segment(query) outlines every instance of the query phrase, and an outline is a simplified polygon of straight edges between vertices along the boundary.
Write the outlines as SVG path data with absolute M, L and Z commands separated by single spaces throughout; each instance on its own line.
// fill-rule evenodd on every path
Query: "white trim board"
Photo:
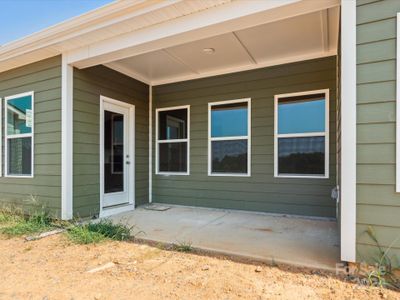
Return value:
M 176 45 L 206 38 L 259 25 L 339 6 L 339 0 L 310 1 L 290 0 L 271 0 L 269 1 L 235 1 L 203 11 L 167 21 L 104 40 L 70 51 L 69 62 L 79 68 L 83 68 L 115 61 L 132 56 L 167 48 Z
M 148 139 L 149 137 L 149 143 L 148 147 L 149 155 L 148 175 L 149 177 L 148 181 L 149 187 L 148 185 L 148 190 L 149 196 L 148 194 L 149 199 L 149 203 L 152 203 L 152 186 L 153 182 L 152 178 L 153 172 L 152 174 L 153 156 L 152 140 L 153 138 L 153 123 L 152 125 L 153 119 L 153 113 L 152 109 L 153 103 L 153 88 L 150 84 L 149 87 L 149 121 L 149 125 L 148 130 L 149 128 L 149 134 Z
M 155 111 L 156 116 L 155 141 L 155 161 L 156 175 L 163 175 L 167 176 L 176 175 L 190 175 L 190 105 L 181 105 L 183 106 L 178 106 L 161 108 L 157 108 Z M 187 137 L 184 139 L 159 140 L 159 112 L 165 111 L 178 110 L 181 109 L 187 109 Z M 165 172 L 159 170 L 159 144 L 164 143 L 177 143 L 180 142 L 187 142 L 187 167 L 186 172 Z
M 251 115 L 251 98 L 242 98 L 244 99 L 224 100 L 226 101 L 210 102 L 208 104 L 208 152 L 207 156 L 208 164 L 208 176 L 233 177 L 251 177 Z M 220 137 L 211 137 L 211 111 L 213 106 L 216 106 L 230 104 L 234 104 L 237 103 L 247 103 L 247 136 L 242 136 Z M 212 141 L 220 141 L 223 140 L 247 140 L 247 173 L 212 173 L 212 155 L 211 151 Z
M 300 92 L 275 95 L 274 98 L 274 178 L 299 178 L 322 179 L 328 179 L 329 177 L 329 116 L 330 100 L 329 89 L 323 89 L 319 90 L 305 91 Z M 301 137 L 316 137 L 321 136 L 325 137 L 325 170 L 324 175 L 312 175 L 290 174 L 278 174 L 278 138 Z M 299 96 L 315 95 L 316 94 L 325 94 L 325 131 L 323 132 L 298 133 L 292 134 L 278 134 L 278 103 L 280 98 L 287 98 Z
M 29 91 L 31 92 L 27 92 L 5 97 L 4 102 L 4 125 L 5 131 L 4 138 L 5 142 L 4 147 L 4 161 L 5 177 L 14 178 L 34 178 L 34 157 L 35 153 L 34 132 L 34 127 L 35 119 L 34 114 L 35 110 L 34 108 L 35 104 L 34 95 L 34 91 Z M 32 122 L 31 133 L 27 134 L 16 134 L 8 135 L 8 130 L 7 126 L 8 122 L 7 120 L 8 114 L 7 112 L 8 108 L 7 101 L 20 98 L 30 96 L 31 98 Z M 27 138 L 27 137 L 31 138 L 31 174 L 15 175 L 17 174 L 8 174 L 8 140 L 11 139 Z
M 62 138 L 61 144 L 61 179 L 62 183 L 61 192 L 61 218 L 64 220 L 68 220 L 73 218 L 73 67 L 67 64 L 65 54 L 62 57 L 62 71 L 61 110 L 62 130 L 61 134 Z
M 397 28 L 396 51 L 396 192 L 400 194 L 400 11 L 397 15 L 396 24 Z
M 126 211 L 134 210 L 135 206 L 135 197 L 136 193 L 135 174 L 136 165 L 135 154 L 135 106 L 131 104 L 100 95 L 100 116 L 99 133 L 100 139 L 99 148 L 100 160 L 99 158 L 100 178 L 100 198 L 99 217 L 102 218 Z M 129 137 L 129 146 L 128 153 L 130 160 L 128 182 L 125 183 L 128 190 L 128 203 L 112 207 L 103 208 L 104 196 L 104 115 L 105 103 L 108 103 L 129 109 L 129 121 L 127 130 L 127 134 Z
M 340 224 L 341 230 L 341 258 L 343 261 L 356 262 L 356 106 L 357 102 L 356 83 L 356 0 L 342 0 L 341 48 L 341 181 L 340 186 L 341 220 Z

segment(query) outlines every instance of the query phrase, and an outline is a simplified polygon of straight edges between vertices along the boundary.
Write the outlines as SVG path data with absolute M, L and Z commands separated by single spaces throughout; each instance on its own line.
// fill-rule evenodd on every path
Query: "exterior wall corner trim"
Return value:
M 342 0 L 342 9 L 341 14 L 342 18 L 341 31 L 341 98 L 341 125 L 341 167 L 342 173 L 340 185 L 341 195 L 341 218 L 340 222 L 341 240 L 341 260 L 351 262 L 356 262 L 356 111 L 357 107 L 356 88 L 356 0 Z
M 62 113 L 61 111 L 62 126 L 61 124 L 62 132 L 62 143 L 61 147 L 62 151 L 61 160 L 62 160 L 61 165 L 61 218 L 64 220 L 72 219 L 73 215 L 73 67 L 67 63 L 66 55 L 62 55 L 62 74 L 61 79 L 62 83 L 61 94 L 61 105 Z

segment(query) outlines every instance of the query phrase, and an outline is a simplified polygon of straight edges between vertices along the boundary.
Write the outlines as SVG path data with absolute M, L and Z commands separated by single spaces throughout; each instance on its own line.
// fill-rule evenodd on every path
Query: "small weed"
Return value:
M 49 230 L 53 228 L 53 221 L 50 216 L 49 212 L 43 204 L 34 196 L 30 196 L 25 202 L 29 202 L 32 208 L 29 212 L 29 216 L 25 214 L 22 209 L 10 208 L 4 208 L 0 210 L 0 224 L 2 225 L 0 229 L 0 233 L 6 235 L 10 237 L 43 232 Z
M 130 235 L 130 232 L 131 228 L 129 228 L 125 225 L 121 224 L 113 224 L 111 220 L 104 219 L 97 223 L 91 223 L 86 226 L 88 226 L 88 230 L 93 232 L 97 232 L 103 235 L 108 238 L 115 240 L 119 240 L 120 241 L 129 239 Z
M 1 207 L 0 210 L 0 224 L 3 225 L 11 223 L 16 221 L 22 218 L 23 216 L 23 212 L 14 208 L 8 207 Z
M 126 240 L 130 238 L 130 234 L 131 228 L 128 227 L 122 224 L 113 224 L 111 220 L 101 220 L 100 222 L 81 225 L 76 225 L 71 227 L 67 232 L 68 237 L 74 242 L 80 244 L 84 244 L 97 243 L 107 239 L 117 240 L 119 241 Z
M 189 252 L 193 251 L 192 244 L 191 242 L 187 242 L 183 241 L 184 242 L 179 242 L 178 244 L 174 244 L 173 247 L 174 250 L 180 252 Z
M 13 216 L 9 214 L 6 212 L 0 212 L 0 224 L 7 223 L 11 222 L 13 220 Z
M 379 242 L 375 232 L 370 226 L 366 232 L 370 238 L 374 241 L 378 249 L 378 254 L 375 260 L 375 265 L 366 272 L 365 276 L 367 277 L 368 281 L 371 286 L 388 287 L 396 289 L 400 289 L 400 279 L 395 276 L 394 271 L 392 260 L 390 256 L 389 257 L 389 252 L 391 249 L 397 242 L 400 238 L 400 235 L 395 239 L 387 249 L 384 249 Z
M 73 242 L 79 244 L 86 244 L 97 243 L 102 241 L 106 239 L 106 238 L 103 234 L 96 232 L 91 231 L 89 230 L 87 225 L 80 225 L 76 226 L 72 226 L 67 232 L 68 238 Z
M 53 227 L 51 218 L 46 214 L 35 214 L 31 216 L 13 215 L 5 213 L 1 213 L 0 216 L 1 223 L 5 226 L 0 227 L 0 233 L 1 233 L 10 237 L 43 232 L 52 229 Z
M 164 243 L 159 242 L 154 246 L 160 250 L 165 250 L 167 248 Z

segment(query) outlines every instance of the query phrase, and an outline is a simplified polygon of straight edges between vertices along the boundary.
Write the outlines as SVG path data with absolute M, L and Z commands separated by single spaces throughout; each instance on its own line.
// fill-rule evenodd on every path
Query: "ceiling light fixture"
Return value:
M 203 51 L 205 54 L 214 54 L 215 53 L 215 49 L 213 48 L 204 48 Z

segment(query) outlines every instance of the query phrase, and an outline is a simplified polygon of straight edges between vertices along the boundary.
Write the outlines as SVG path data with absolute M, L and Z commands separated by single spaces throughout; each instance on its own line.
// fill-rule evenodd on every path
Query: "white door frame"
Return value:
M 99 217 L 101 218 L 113 215 L 122 212 L 134 210 L 135 206 L 135 106 L 131 104 L 123 102 L 104 96 L 100 96 L 100 153 L 100 212 Z M 130 159 L 130 163 L 128 166 L 128 182 L 126 182 L 126 187 L 128 190 L 128 194 L 129 200 L 128 204 L 119 206 L 114 208 L 103 208 L 104 196 L 104 104 L 105 102 L 120 106 L 129 109 L 128 131 L 129 141 L 128 147 L 129 147 L 128 151 Z

